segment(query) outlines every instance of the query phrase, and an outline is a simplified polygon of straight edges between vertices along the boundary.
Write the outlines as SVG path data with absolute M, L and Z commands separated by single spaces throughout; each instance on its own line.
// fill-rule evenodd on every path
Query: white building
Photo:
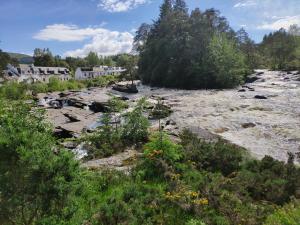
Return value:
M 100 76 L 109 75 L 120 75 L 122 72 L 127 71 L 124 68 L 120 67 L 99 66 L 97 67 L 91 67 L 81 68 L 77 68 L 75 74 L 75 79 L 78 80 L 92 79 Z
M 7 80 L 14 80 L 18 82 L 28 82 L 26 83 L 43 82 L 48 83 L 51 77 L 55 77 L 62 81 L 70 80 L 72 78 L 68 69 L 64 67 L 37 67 L 33 65 L 20 64 L 18 67 L 15 67 L 9 64 L 8 63 L 7 70 L 4 70 L 4 78 Z

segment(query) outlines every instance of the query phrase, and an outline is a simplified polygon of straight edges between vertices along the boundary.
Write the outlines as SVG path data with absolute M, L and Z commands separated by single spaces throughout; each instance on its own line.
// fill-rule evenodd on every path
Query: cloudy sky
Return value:
M 137 29 L 142 22 L 150 22 L 158 16 L 159 10 L 159 6 L 163 0 L 0 0 L 0 48 L 5 51 L 31 54 L 36 47 L 42 48 L 49 47 L 54 54 L 58 54 L 62 56 L 85 56 L 89 51 L 94 51 L 102 55 L 108 55 L 126 52 L 130 52 L 135 30 Z M 300 25 L 300 0 L 186 0 L 190 9 L 198 7 L 202 10 L 213 7 L 220 10 L 222 14 L 228 19 L 231 25 L 235 30 L 244 27 L 256 42 L 260 42 L 265 34 L 282 27 L 286 28 L 292 24 L 296 24 Z

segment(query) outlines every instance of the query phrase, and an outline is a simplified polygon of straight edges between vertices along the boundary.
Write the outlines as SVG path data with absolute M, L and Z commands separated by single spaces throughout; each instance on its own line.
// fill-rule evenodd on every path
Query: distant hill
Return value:
M 33 57 L 25 54 L 16 53 L 12 53 L 8 52 L 8 54 L 9 54 L 11 58 L 16 58 L 19 62 L 21 64 L 30 64 L 34 63 L 34 61 Z

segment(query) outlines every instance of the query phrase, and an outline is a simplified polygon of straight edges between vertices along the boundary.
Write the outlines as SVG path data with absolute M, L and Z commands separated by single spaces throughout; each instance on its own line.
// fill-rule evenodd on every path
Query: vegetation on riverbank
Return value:
M 61 81 L 55 78 L 50 78 L 49 83 L 43 83 L 39 82 L 30 84 L 25 83 L 9 82 L 4 83 L 0 88 L 0 98 L 8 99 L 13 100 L 25 99 L 29 99 L 33 96 L 39 93 L 44 93 L 58 91 L 75 90 L 79 90 L 84 88 L 97 87 L 104 87 L 119 80 L 118 76 L 106 75 L 108 76 L 103 76 L 88 80 L 75 80 Z
M 57 146 L 51 127 L 45 123 L 42 112 L 20 102 L 8 102 L 0 101 L 0 149 L 1 153 L 0 164 L 0 224 L 7 224 L 111 224 L 265 224 L 272 224 L 272 221 L 292 221 L 288 224 L 296 224 L 300 221 L 298 217 L 299 207 L 300 169 L 293 164 L 294 159 L 292 155 L 287 163 L 280 162 L 268 156 L 261 160 L 250 159 L 244 156 L 244 150 L 221 141 L 209 144 L 187 131 L 183 131 L 180 144 L 173 143 L 165 134 L 151 134 L 148 142 L 144 145 L 142 158 L 138 159 L 137 164 L 130 175 L 126 175 L 112 171 L 91 171 L 81 168 L 71 153 Z M 139 142 L 135 134 L 127 133 L 133 142 Z M 129 124 L 134 125 L 134 119 Z

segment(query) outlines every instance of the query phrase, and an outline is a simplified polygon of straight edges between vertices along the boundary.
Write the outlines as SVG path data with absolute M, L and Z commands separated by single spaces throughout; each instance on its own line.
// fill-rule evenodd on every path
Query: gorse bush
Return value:
M 213 172 L 220 172 L 226 176 L 234 172 L 239 170 L 242 162 L 243 149 L 230 145 L 222 141 L 219 141 L 215 143 L 208 143 L 203 140 L 199 139 L 193 134 L 186 130 L 181 134 L 182 146 L 183 144 L 186 159 L 195 163 L 196 168 L 200 170 L 202 169 Z
M 153 134 L 148 143 L 144 145 L 144 159 L 141 164 L 137 171 L 138 176 L 143 179 L 164 179 L 168 176 L 175 171 L 176 164 L 182 157 L 182 151 L 181 146 L 173 143 L 171 141 L 166 135 L 161 133 Z

